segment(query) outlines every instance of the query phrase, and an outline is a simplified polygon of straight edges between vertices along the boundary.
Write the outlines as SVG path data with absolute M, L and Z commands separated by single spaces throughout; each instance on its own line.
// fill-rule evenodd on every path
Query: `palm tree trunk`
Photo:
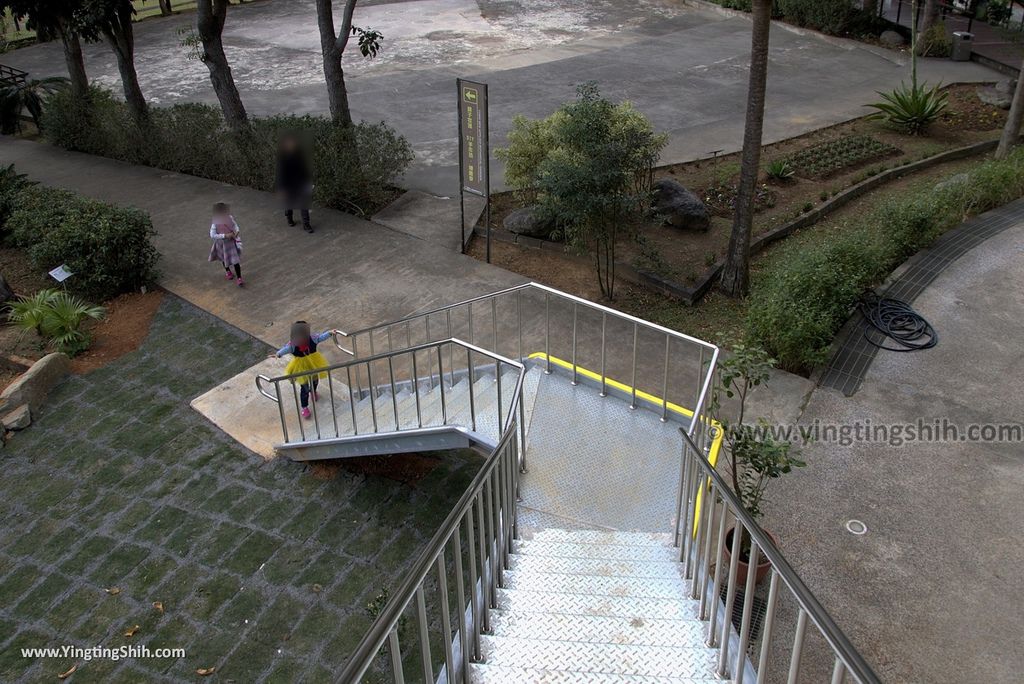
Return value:
M 732 231 L 721 279 L 721 288 L 730 296 L 738 297 L 746 294 L 749 284 L 749 268 L 750 246 L 756 187 L 759 171 L 765 104 L 769 41 L 773 0 L 754 0 L 752 10 L 753 17 L 751 59 L 740 181 L 738 190 Z
M 316 0 L 318 28 L 320 34 L 324 73 L 327 86 L 331 116 L 334 121 L 344 126 L 351 126 L 353 122 L 351 115 L 343 69 L 341 61 L 351 33 L 352 17 L 357 0 L 346 0 L 341 29 L 337 33 L 334 24 L 332 0 Z
M 232 129 L 239 130 L 246 128 L 248 124 L 248 117 L 237 88 L 223 47 L 222 34 L 229 0 L 198 0 L 197 4 L 199 36 L 203 44 L 203 60 L 210 72 L 210 78 L 222 110 L 225 121 Z
M 1005 158 L 1016 144 L 1020 136 L 1024 114 L 1024 63 L 1022 63 L 1008 118 L 1004 127 L 995 155 L 997 159 Z
M 62 41 L 66 65 L 68 70 L 71 90 L 76 97 L 87 98 L 89 86 L 80 39 L 77 33 L 68 26 L 63 19 L 58 19 L 58 28 Z
M 162 16 L 168 16 L 172 14 L 172 7 L 171 0 L 158 0 L 159 4 L 160 11 Z

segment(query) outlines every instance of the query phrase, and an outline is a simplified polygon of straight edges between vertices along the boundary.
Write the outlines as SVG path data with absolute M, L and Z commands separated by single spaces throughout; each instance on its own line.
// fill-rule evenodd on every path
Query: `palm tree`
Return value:
M 21 118 L 24 112 L 28 113 L 37 129 L 42 129 L 41 118 L 45 100 L 54 93 L 69 86 L 69 79 L 65 77 L 50 77 L 42 79 L 26 80 L 10 84 L 0 89 L 0 132 L 7 134 L 21 131 Z
M 732 231 L 721 279 L 721 288 L 730 296 L 738 297 L 746 294 L 749 284 L 749 269 L 750 243 L 753 220 L 755 195 L 760 163 L 768 62 L 768 52 L 773 0 L 752 0 L 752 16 L 753 20 L 751 58 L 741 170 Z

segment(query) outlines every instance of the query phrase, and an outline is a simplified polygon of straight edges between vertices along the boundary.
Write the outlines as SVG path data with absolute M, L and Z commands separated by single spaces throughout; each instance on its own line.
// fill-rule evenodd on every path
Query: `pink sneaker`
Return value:
M 307 407 L 308 408 L 303 408 L 301 412 L 303 418 L 307 420 L 311 418 L 311 412 L 309 408 Z
M 234 279 L 234 274 L 230 272 L 226 272 L 225 275 L 226 279 L 230 281 Z
M 237 284 L 239 287 L 243 287 L 244 286 L 244 282 L 242 278 L 238 278 L 237 280 Z

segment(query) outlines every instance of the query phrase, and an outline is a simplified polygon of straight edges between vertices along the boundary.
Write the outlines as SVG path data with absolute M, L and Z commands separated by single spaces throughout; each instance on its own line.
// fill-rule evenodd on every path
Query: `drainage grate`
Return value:
M 752 646 L 759 639 L 767 609 L 767 601 L 755 595 L 752 599 L 753 603 L 751 614 L 750 634 L 748 643 Z M 742 623 L 745 595 L 743 591 L 737 588 L 732 613 L 732 624 L 738 633 Z M 726 599 L 726 587 L 723 586 L 719 596 L 724 606 Z

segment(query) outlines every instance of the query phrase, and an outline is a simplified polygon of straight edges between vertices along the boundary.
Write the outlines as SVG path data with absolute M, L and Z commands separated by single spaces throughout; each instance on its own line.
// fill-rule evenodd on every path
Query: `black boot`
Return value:
M 286 219 L 289 226 L 293 227 L 297 224 L 295 223 L 292 210 L 287 210 L 285 213 Z

